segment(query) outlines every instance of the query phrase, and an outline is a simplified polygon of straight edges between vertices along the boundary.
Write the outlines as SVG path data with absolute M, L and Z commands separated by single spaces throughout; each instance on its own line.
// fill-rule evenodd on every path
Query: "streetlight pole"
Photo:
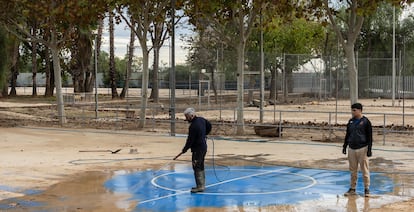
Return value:
M 97 47 L 98 37 L 99 36 L 95 35 L 95 48 L 94 54 L 95 70 L 95 119 L 98 119 L 98 89 L 97 91 L 98 85 L 97 87 L 98 81 L 97 71 L 98 67 L 98 60 L 97 55 L 98 51 Z
M 175 87 L 176 89 L 175 80 L 176 71 L 175 68 L 175 0 L 171 0 L 171 27 L 172 25 L 171 32 L 171 61 L 170 84 L 171 99 L 170 100 L 170 114 L 171 124 L 170 128 L 171 132 L 171 136 L 175 136 L 176 130 L 176 126 L 175 113 L 176 109 L 175 100 Z
M 395 5 L 393 8 L 393 31 L 392 48 L 392 106 L 396 105 L 395 104 L 395 95 L 396 85 L 395 81 L 396 73 L 396 68 L 395 57 L 396 53 L 395 44 Z
M 263 21 L 262 10 L 260 10 L 260 123 L 263 123 L 264 111 L 264 82 L 265 84 L 264 75 L 264 58 L 263 39 L 264 41 L 263 34 Z

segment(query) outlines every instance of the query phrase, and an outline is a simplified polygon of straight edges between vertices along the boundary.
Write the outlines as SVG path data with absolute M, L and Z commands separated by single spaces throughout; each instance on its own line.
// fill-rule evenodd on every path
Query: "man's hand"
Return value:
M 343 146 L 342 153 L 346 155 L 346 147 L 344 147 Z
M 372 156 L 372 152 L 369 148 L 367 152 L 367 157 L 371 157 Z

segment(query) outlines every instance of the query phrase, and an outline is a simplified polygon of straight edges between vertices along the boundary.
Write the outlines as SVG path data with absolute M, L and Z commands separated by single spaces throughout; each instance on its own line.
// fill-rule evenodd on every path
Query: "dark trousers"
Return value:
M 204 171 L 204 163 L 206 152 L 207 151 L 195 151 L 197 152 L 192 152 L 192 165 L 194 172 L 200 171 Z

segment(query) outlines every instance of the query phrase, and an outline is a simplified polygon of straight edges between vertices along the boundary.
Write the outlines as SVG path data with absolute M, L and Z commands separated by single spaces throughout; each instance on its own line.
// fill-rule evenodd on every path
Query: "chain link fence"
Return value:
M 247 134 L 255 135 L 254 127 L 260 125 L 268 125 L 279 131 L 279 135 L 301 139 L 296 134 L 308 131 L 321 132 L 318 140 L 340 140 L 344 133 L 344 126 L 349 118 L 349 101 L 338 103 L 341 99 L 349 99 L 349 85 L 345 61 L 337 56 L 304 55 L 300 54 L 277 54 L 265 53 L 264 68 L 262 74 L 258 52 L 247 52 L 244 70 L 244 109 Z M 187 107 L 195 107 L 201 114 L 214 121 L 223 135 L 236 135 L 237 103 L 237 84 L 238 76 L 234 52 L 223 52 L 217 52 L 215 57 L 206 65 L 200 64 L 199 67 L 189 66 L 177 70 L 176 89 L 177 104 L 174 109 L 179 113 Z M 103 88 L 103 81 L 99 83 L 97 100 L 94 93 L 73 93 L 72 87 L 64 88 L 67 117 L 69 122 L 73 121 L 85 127 L 92 126 L 105 125 L 112 129 L 137 129 L 140 110 L 141 91 L 140 87 L 141 73 L 133 73 L 132 82 L 125 99 L 121 100 L 110 100 L 110 88 Z M 392 58 L 374 58 L 358 58 L 359 98 L 391 98 L 393 79 L 396 86 L 396 97 L 400 100 L 412 98 L 414 89 L 414 77 L 405 75 L 411 71 L 405 70 L 402 62 L 397 62 L 396 77 L 392 79 Z M 177 122 L 181 126 L 185 126 L 177 133 L 186 133 L 186 122 L 180 119 L 176 120 L 170 120 L 170 103 L 169 76 L 170 70 L 166 68 L 161 68 L 159 76 L 160 97 L 159 102 L 151 102 L 146 110 L 147 128 L 153 130 L 161 128 L 168 133 L 171 122 Z M 408 110 L 400 112 L 383 112 L 365 113 L 372 119 L 377 137 L 385 142 L 391 140 L 395 133 L 407 135 L 412 135 L 412 128 L 410 124 L 414 111 Z M 334 106 L 324 110 L 303 110 L 308 105 L 317 105 L 328 100 Z M 263 123 L 259 123 L 259 116 L 260 94 L 262 84 L 264 89 L 264 118 Z M 30 95 L 31 88 L 22 87 L 25 95 Z M 55 118 L 57 112 L 52 112 L 51 119 Z M 30 79 L 21 73 L 19 77 Z M 298 108 L 289 108 L 290 104 Z M 31 82 L 25 82 L 26 86 Z

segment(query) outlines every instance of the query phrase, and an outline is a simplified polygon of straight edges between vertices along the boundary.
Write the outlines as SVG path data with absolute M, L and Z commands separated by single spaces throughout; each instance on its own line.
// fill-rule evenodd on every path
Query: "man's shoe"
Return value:
M 351 188 L 345 193 L 344 192 L 344 196 L 349 196 L 356 195 L 356 190 Z
M 365 197 L 370 197 L 370 193 L 369 189 L 365 189 L 364 194 Z

